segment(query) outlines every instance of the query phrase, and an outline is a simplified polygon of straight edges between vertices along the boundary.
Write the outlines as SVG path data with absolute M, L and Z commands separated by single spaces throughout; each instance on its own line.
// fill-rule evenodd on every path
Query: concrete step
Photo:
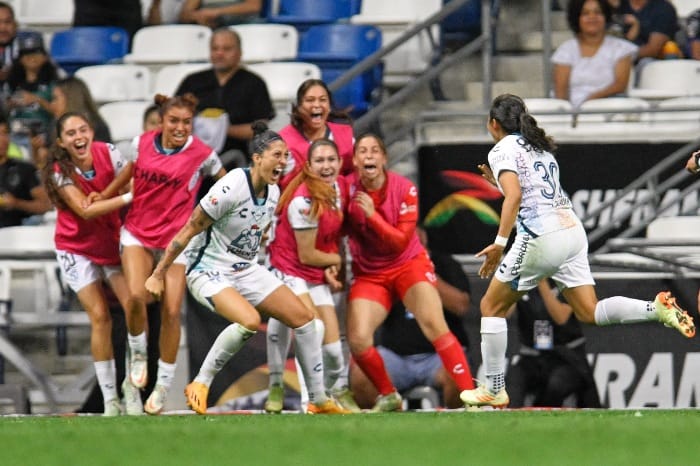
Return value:
M 523 98 L 540 97 L 544 97 L 544 85 L 542 81 L 531 80 L 527 81 L 493 81 L 491 93 L 493 97 L 505 93 L 515 94 Z M 480 82 L 466 82 L 465 89 L 466 99 L 473 102 L 481 102 L 483 99 L 483 84 Z

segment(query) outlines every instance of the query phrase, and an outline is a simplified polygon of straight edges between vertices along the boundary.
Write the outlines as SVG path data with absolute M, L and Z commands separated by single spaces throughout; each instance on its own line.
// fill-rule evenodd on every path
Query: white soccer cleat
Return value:
M 465 403 L 466 407 L 489 406 L 501 409 L 507 407 L 510 400 L 505 388 L 501 389 L 497 394 L 493 394 L 487 389 L 485 385 L 480 385 L 476 388 L 471 390 L 465 390 L 461 392 L 460 399 Z
M 142 415 L 144 412 L 144 408 L 139 389 L 135 387 L 130 383 L 129 378 L 125 378 L 122 384 L 122 388 L 124 399 L 125 411 L 127 415 Z
M 114 398 L 105 402 L 104 408 L 103 417 L 114 417 L 122 415 L 122 410 L 121 405 L 118 399 Z
M 133 386 L 139 389 L 146 387 L 148 376 L 148 365 L 147 354 L 135 351 L 132 351 L 130 355 L 129 364 L 129 377 Z
M 151 394 L 145 402 L 144 409 L 147 414 L 154 415 L 159 415 L 163 411 L 164 405 L 167 399 L 168 389 L 162 385 L 156 384 Z

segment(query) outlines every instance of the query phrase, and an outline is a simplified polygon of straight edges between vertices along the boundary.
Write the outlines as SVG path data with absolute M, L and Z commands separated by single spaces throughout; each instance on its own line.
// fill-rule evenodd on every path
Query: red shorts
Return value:
M 367 299 L 380 303 L 388 312 L 397 298 L 403 300 L 406 291 L 418 282 L 428 282 L 435 286 L 436 278 L 434 266 L 427 253 L 423 252 L 405 263 L 395 267 L 376 273 L 355 275 L 350 288 L 348 300 L 359 299 Z

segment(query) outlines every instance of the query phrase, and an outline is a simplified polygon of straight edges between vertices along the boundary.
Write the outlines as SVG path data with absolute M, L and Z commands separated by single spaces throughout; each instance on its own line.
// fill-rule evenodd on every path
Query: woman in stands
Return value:
M 552 278 L 578 319 L 586 323 L 600 325 L 653 321 L 675 328 L 688 338 L 696 334 L 693 319 L 679 307 L 669 292 L 659 292 L 653 302 L 617 296 L 598 301 L 588 261 L 588 243 L 585 231 L 559 181 L 559 166 L 552 153 L 555 148 L 553 141 L 537 124 L 520 97 L 506 94 L 494 98 L 486 127 L 496 143 L 488 155 L 489 166 L 479 165 L 485 177 L 497 186 L 504 196 L 498 232 L 494 242 L 476 255 L 486 257 L 478 273 L 482 278 L 493 277 L 481 302 L 481 345 L 487 383 L 461 393 L 461 400 L 470 406 L 488 405 L 498 407 L 506 406 L 509 402 L 504 379 L 507 338 L 506 314 L 510 307 L 544 278 Z M 513 244 L 504 257 L 505 247 L 514 226 L 517 232 Z
M 63 269 L 63 275 L 69 287 L 77 294 L 78 300 L 89 316 L 91 323 L 91 347 L 97 379 L 104 399 L 104 416 L 116 416 L 122 412 L 117 394 L 115 363 L 111 338 L 112 325 L 108 302 L 103 287 L 103 279 L 108 282 L 122 306 L 126 306 L 128 291 L 120 266 L 119 247 L 119 232 L 121 223 L 118 210 L 131 202 L 131 193 L 116 195 L 121 187 L 125 186 L 130 178 L 130 164 L 112 145 L 93 140 L 94 132 L 87 118 L 79 113 L 69 112 L 57 120 L 56 127 L 57 138 L 43 171 L 43 177 L 49 197 L 58 209 L 55 236 L 57 258 Z M 91 193 L 100 193 L 101 200 L 88 203 L 87 196 Z
M 425 336 L 433 345 L 448 373 L 455 381 L 460 391 L 473 387 L 472 377 L 461 345 L 445 322 L 440 298 L 436 288 L 434 266 L 416 234 L 416 225 L 418 217 L 418 199 L 416 187 L 407 179 L 386 169 L 387 155 L 383 141 L 374 134 L 366 134 L 356 141 L 353 161 L 356 171 L 348 178 L 350 200 L 348 209 L 349 243 L 352 260 L 353 281 L 349 293 L 348 318 L 348 339 L 354 360 L 378 390 L 379 395 L 373 411 L 397 411 L 402 409 L 402 400 L 387 372 L 380 354 L 373 345 L 373 337 L 376 330 L 386 318 L 396 298 L 400 299 L 413 313 Z
M 74 77 L 69 77 L 57 81 L 53 89 L 50 107 L 51 112 L 55 118 L 60 118 L 65 112 L 76 112 L 85 116 L 94 130 L 95 139 L 104 142 L 112 142 L 111 134 L 106 123 L 99 113 L 96 105 L 87 86 L 81 79 Z M 47 144 L 54 140 L 57 136 L 50 131 L 47 141 L 43 135 L 34 136 L 31 141 L 34 163 L 40 167 L 44 166 L 48 152 Z
M 204 176 L 222 177 L 225 173 L 217 154 L 192 134 L 193 122 L 197 101 L 192 94 L 168 98 L 159 94 L 153 100 L 159 106 L 163 128 L 144 133 L 134 140 L 133 203 L 127 214 L 121 234 L 122 262 L 129 289 L 129 300 L 125 309 L 128 332 L 129 364 L 129 380 L 136 388 L 143 388 L 147 382 L 146 304 L 150 297 L 144 285 L 155 264 L 172 238 L 187 221 L 195 202 L 195 196 Z M 165 276 L 165 289 L 161 306 L 160 355 L 156 384 L 144 407 L 148 414 L 159 414 L 162 410 L 175 373 L 175 364 L 180 338 L 180 315 L 185 286 L 185 256 L 177 259 Z
M 233 322 L 220 333 L 204 360 L 197 376 L 185 389 L 189 405 L 199 414 L 206 413 L 209 388 L 215 376 L 229 359 L 255 334 L 261 322 L 259 311 L 275 317 L 294 329 L 300 364 L 309 390 L 310 400 L 309 413 L 345 413 L 326 395 L 323 386 L 322 360 L 318 334 L 313 313 L 274 274 L 258 263 L 257 259 L 264 233 L 269 228 L 279 201 L 279 189 L 277 184 L 287 162 L 287 146 L 278 134 L 269 130 L 264 123 L 254 123 L 254 138 L 251 143 L 252 167 L 234 169 L 215 184 L 198 204 L 187 223 L 177 232 L 145 285 L 146 290 L 159 297 L 167 287 L 167 277 L 173 264 L 191 242 L 185 253 L 188 265 L 187 284 L 191 293 L 202 305 Z
M 331 140 L 337 145 L 342 164 L 340 175 L 346 175 L 353 172 L 352 157 L 354 139 L 352 127 L 349 123 L 347 115 L 333 109 L 332 95 L 327 86 L 321 79 L 308 79 L 301 84 L 297 91 L 296 101 L 292 108 L 291 123 L 280 130 L 280 134 L 286 143 L 292 156 L 289 162 L 285 173 L 280 182 L 282 189 L 301 171 L 306 163 L 308 149 L 312 141 L 323 138 Z
M 309 147 L 307 159 L 300 172 L 289 184 L 282 195 L 276 213 L 278 217 L 274 232 L 274 238 L 267 248 L 268 258 L 273 270 L 320 319 L 323 335 L 322 348 L 326 389 L 330 391 L 344 408 L 354 411 L 359 410 L 347 387 L 333 387 L 345 367 L 340 338 L 339 325 L 332 294 L 343 287 L 337 276 L 344 264 L 341 254 L 341 232 L 345 209 L 347 205 L 347 189 L 344 180 L 339 178 L 341 163 L 336 144 L 328 139 L 316 139 Z M 264 410 L 271 412 L 279 412 L 283 409 L 284 390 L 282 377 L 291 338 L 291 330 L 272 317 L 268 323 L 267 345 L 270 391 Z
M 637 46 L 626 40 L 608 34 L 607 26 L 611 23 L 612 10 L 607 0 L 570 0 L 567 9 L 568 24 L 576 37 L 562 43 L 552 56 L 553 72 L 554 98 L 569 100 L 574 107 L 579 107 L 584 101 L 617 95 L 625 93 L 629 83 L 632 67 L 638 50 Z

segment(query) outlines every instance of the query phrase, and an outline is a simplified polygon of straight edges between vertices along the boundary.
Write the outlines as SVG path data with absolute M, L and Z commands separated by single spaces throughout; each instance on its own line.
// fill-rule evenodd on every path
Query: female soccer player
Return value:
M 467 406 L 508 406 L 509 398 L 505 389 L 504 370 L 507 341 L 506 313 L 511 306 L 544 278 L 552 277 L 580 321 L 600 325 L 649 321 L 658 321 L 676 329 L 689 338 L 694 336 L 695 328 L 692 318 L 678 306 L 669 292 L 659 292 L 654 301 L 645 301 L 618 296 L 598 301 L 587 257 L 588 243 L 585 231 L 559 181 L 559 166 L 552 153 L 556 146 L 528 112 L 521 98 L 505 93 L 493 100 L 486 128 L 496 142 L 488 156 L 489 166 L 479 166 L 486 178 L 495 183 L 504 196 L 498 233 L 494 242 L 476 255 L 486 257 L 478 273 L 482 278 L 493 277 L 481 302 L 481 344 L 486 380 L 475 389 L 463 391 L 460 396 Z M 503 258 L 504 249 L 514 225 L 517 233 L 512 246 Z
M 119 231 L 121 224 L 118 209 L 128 204 L 132 198 L 131 193 L 108 198 L 104 194 L 116 194 L 119 188 L 127 184 L 130 177 L 130 164 L 113 145 L 93 140 L 94 132 L 86 117 L 78 113 L 69 112 L 62 115 L 56 122 L 57 139 L 43 171 L 43 176 L 48 195 L 57 208 L 55 239 L 57 259 L 63 269 L 63 275 L 69 287 L 75 292 L 80 303 L 89 316 L 91 324 L 91 347 L 97 379 L 103 396 L 105 416 L 115 416 L 122 413 L 116 389 L 116 374 L 111 335 L 112 323 L 108 304 L 102 282 L 106 279 L 122 306 L 126 306 L 128 291 L 120 266 L 119 247 Z M 102 199 L 88 204 L 86 199 L 89 193 L 101 193 Z
M 197 101 L 192 94 L 174 97 L 156 95 L 154 100 L 160 109 L 163 128 L 144 133 L 134 141 L 133 203 L 127 214 L 121 234 L 122 262 L 129 289 L 129 300 L 125 309 L 128 332 L 129 362 L 129 376 L 131 384 L 142 389 L 147 384 L 147 369 L 146 306 L 149 296 L 144 284 L 154 265 L 172 238 L 185 223 L 192 210 L 197 192 L 204 176 L 222 177 L 225 173 L 217 154 L 209 147 L 192 134 L 193 122 Z M 161 326 L 159 340 L 160 355 L 156 384 L 144 407 L 148 414 L 159 414 L 162 410 L 174 376 L 176 359 L 180 338 L 180 315 L 185 286 L 185 260 L 182 256 L 165 276 L 165 291 L 161 308 Z
M 414 315 L 427 339 L 433 344 L 446 369 L 461 391 L 473 387 L 471 373 L 460 343 L 446 324 L 439 295 L 435 286 L 436 280 L 433 264 L 415 232 L 418 212 L 416 187 L 408 180 L 386 169 L 387 159 L 386 149 L 381 139 L 374 134 L 366 134 L 356 141 L 353 161 L 356 172 L 349 177 L 350 195 L 348 214 L 350 251 L 352 255 L 353 282 L 349 294 L 348 323 L 348 339 L 354 360 L 380 392 L 373 411 L 397 411 L 402 409 L 402 400 L 389 377 L 380 354 L 373 345 L 374 332 L 387 316 L 397 296 Z
M 156 297 L 161 296 L 169 268 L 190 242 L 187 252 L 187 284 L 191 293 L 203 305 L 233 322 L 220 333 L 207 355 L 194 381 L 187 386 L 185 392 L 188 403 L 196 412 L 202 414 L 206 412 L 209 387 L 215 376 L 227 362 L 257 330 L 261 322 L 258 310 L 278 319 L 294 330 L 300 364 L 308 387 L 310 400 L 308 413 L 341 413 L 346 412 L 324 393 L 321 351 L 313 314 L 300 299 L 271 272 L 256 262 L 263 235 L 270 226 L 279 201 L 279 189 L 277 185 L 287 161 L 287 146 L 278 134 L 269 130 L 264 123 L 254 123 L 254 138 L 251 143 L 252 165 L 249 169 L 238 168 L 232 171 L 214 185 L 196 207 L 189 220 L 174 237 L 152 274 L 145 283 L 145 288 Z
M 341 231 L 347 199 L 347 190 L 344 180 L 339 177 L 341 162 L 336 144 L 325 138 L 314 141 L 309 147 L 307 160 L 302 167 L 302 171 L 290 182 L 281 197 L 277 212 L 278 218 L 274 232 L 274 237 L 267 250 L 269 260 L 275 272 L 312 311 L 317 312 L 324 329 L 322 351 L 324 364 L 325 386 L 330 391 L 346 366 L 341 347 L 338 318 L 336 314 L 332 291 L 343 287 L 336 278 L 343 261 L 340 254 Z M 270 393 L 264 409 L 269 412 L 279 412 L 283 409 L 284 392 L 282 376 L 290 341 L 290 330 L 277 320 L 272 318 L 268 322 L 267 354 L 270 373 Z M 336 400 L 347 409 L 360 411 L 351 396 L 344 396 L 344 387 L 335 387 Z M 333 283 L 333 288 L 327 283 L 326 272 Z
M 332 108 L 332 95 L 324 81 L 317 79 L 308 79 L 301 84 L 297 90 L 296 101 L 292 108 L 291 123 L 280 130 L 280 134 L 287 145 L 292 157 L 289 161 L 286 171 L 279 185 L 284 189 L 287 185 L 303 168 L 306 163 L 308 148 L 313 141 L 323 138 L 332 140 L 336 144 L 341 161 L 341 175 L 347 175 L 353 171 L 352 160 L 354 138 L 352 126 L 347 123 L 348 116 Z

